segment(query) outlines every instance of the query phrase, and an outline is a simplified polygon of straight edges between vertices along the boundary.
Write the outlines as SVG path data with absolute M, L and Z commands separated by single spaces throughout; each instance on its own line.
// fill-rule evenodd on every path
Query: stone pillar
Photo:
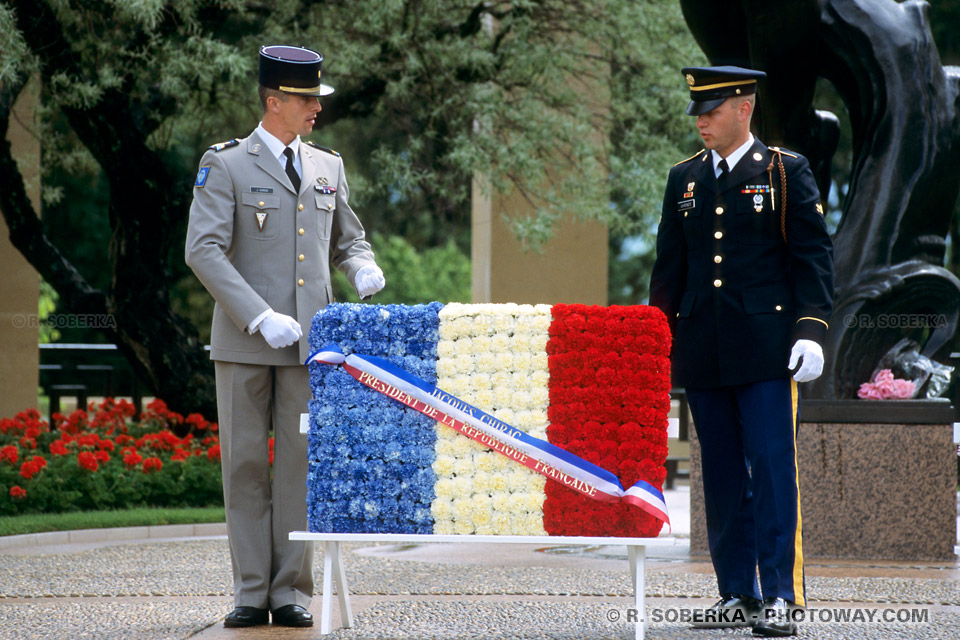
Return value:
M 38 309 L 39 279 L 37 273 L 11 244 L 5 221 L 0 216 L 0 271 L 3 275 L 3 285 L 0 289 L 0 340 L 3 356 L 0 360 L 0 417 L 9 417 L 24 409 L 37 406 L 39 353 L 38 346 Z M 39 80 L 35 77 L 21 93 L 13 108 L 7 138 L 24 177 L 26 190 L 36 211 L 40 211 L 40 143 L 33 126 L 35 111 L 39 98 Z
M 479 179 L 474 179 L 472 198 L 472 301 L 476 303 L 505 303 L 538 304 L 573 303 L 607 305 L 608 241 L 606 226 L 594 222 L 578 222 L 568 218 L 556 226 L 553 236 L 540 253 L 524 249 L 513 233 L 502 220 L 502 212 L 522 210 L 524 204 L 519 196 L 507 196 L 485 193 Z

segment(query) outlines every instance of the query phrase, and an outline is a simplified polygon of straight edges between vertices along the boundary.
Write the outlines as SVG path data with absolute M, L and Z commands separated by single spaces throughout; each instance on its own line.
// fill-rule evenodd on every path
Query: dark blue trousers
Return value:
M 772 598 L 777 596 L 805 607 L 805 596 L 796 447 L 799 396 L 796 382 L 790 377 L 737 386 L 703 389 L 686 388 L 686 392 L 700 443 L 708 541 L 720 593 Z

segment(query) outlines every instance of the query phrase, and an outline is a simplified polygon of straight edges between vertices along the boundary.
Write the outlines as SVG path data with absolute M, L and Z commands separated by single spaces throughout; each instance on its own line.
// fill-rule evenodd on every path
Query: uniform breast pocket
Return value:
M 701 208 L 693 207 L 677 211 L 682 223 L 687 249 L 691 251 L 699 250 L 702 242 L 701 217 Z
M 736 211 L 739 230 L 738 234 L 746 244 L 767 244 L 776 240 L 779 233 L 779 212 L 771 207 L 771 193 L 742 193 L 737 196 Z
M 330 238 L 333 215 L 336 209 L 336 196 L 329 194 L 316 194 L 315 198 L 316 202 L 317 218 L 317 232 L 320 239 L 327 240 Z
M 280 223 L 280 209 L 281 199 L 277 195 L 254 193 L 241 193 L 240 204 L 238 208 L 239 224 L 244 236 L 258 240 L 271 240 L 278 238 Z

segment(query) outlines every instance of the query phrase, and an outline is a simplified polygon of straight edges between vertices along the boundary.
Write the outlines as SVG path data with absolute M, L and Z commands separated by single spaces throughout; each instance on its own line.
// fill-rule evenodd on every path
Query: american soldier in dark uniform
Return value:
M 799 393 L 797 383 L 813 380 L 822 373 L 824 340 L 833 300 L 832 245 L 824 222 L 819 193 L 806 158 L 784 149 L 766 146 L 750 133 L 757 83 L 765 73 L 730 66 L 682 69 L 692 97 L 686 113 L 695 116 L 706 149 L 678 164 L 669 173 L 657 239 L 657 256 L 650 283 L 650 303 L 664 311 L 673 330 L 672 366 L 675 385 L 685 387 L 701 447 L 708 539 L 721 597 L 698 626 L 753 626 L 755 634 L 777 636 L 797 633 L 788 611 L 805 605 L 800 503 L 796 456 Z

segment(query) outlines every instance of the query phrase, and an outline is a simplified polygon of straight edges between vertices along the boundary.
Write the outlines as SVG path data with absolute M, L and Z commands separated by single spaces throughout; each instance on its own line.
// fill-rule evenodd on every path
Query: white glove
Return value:
M 385 279 L 383 273 L 379 267 L 375 265 L 365 265 L 359 269 L 355 277 L 355 286 L 361 298 L 366 298 L 380 291 L 385 285 Z
M 801 357 L 803 360 L 802 364 L 793 377 L 798 382 L 808 382 L 818 378 L 821 374 L 823 369 L 824 359 L 822 348 L 819 344 L 813 341 L 804 339 L 797 340 L 791 351 L 788 367 L 792 371 L 796 366 Z
M 291 345 L 298 341 L 302 336 L 302 331 L 300 325 L 294 318 L 271 310 L 270 314 L 265 317 L 261 322 L 259 326 L 259 330 L 270 346 L 275 349 Z

